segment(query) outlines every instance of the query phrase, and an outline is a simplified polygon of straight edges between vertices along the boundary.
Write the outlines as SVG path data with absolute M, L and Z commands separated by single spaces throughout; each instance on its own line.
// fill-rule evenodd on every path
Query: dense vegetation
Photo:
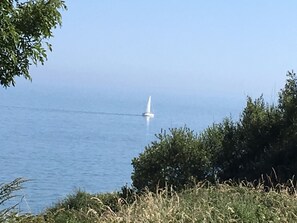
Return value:
M 133 159 L 132 163 L 134 170 L 132 175 L 133 185 L 138 190 L 148 189 L 153 191 L 158 187 L 173 186 L 174 189 L 180 190 L 194 181 L 199 181 L 207 179 L 212 182 L 221 181 L 232 179 L 236 181 L 246 180 L 251 181 L 268 178 L 262 176 L 269 175 L 271 180 L 275 183 L 284 183 L 296 174 L 297 165 L 297 81 L 295 72 L 288 72 L 285 87 L 280 91 L 277 105 L 270 105 L 265 102 L 262 96 L 254 101 L 248 96 L 246 105 L 238 121 L 234 121 L 230 118 L 224 119 L 221 123 L 210 126 L 200 134 L 196 134 L 188 128 L 171 129 L 169 133 L 163 132 L 157 135 L 157 140 L 148 145 L 143 153 L 138 157 Z
M 115 222 L 174 222 L 178 223 L 183 222 L 286 222 L 297 222 L 297 217 L 296 194 L 288 193 L 285 188 L 277 192 L 272 188 L 269 192 L 264 192 L 264 186 L 260 184 L 256 187 L 242 184 L 234 185 L 226 183 L 214 185 L 205 182 L 199 184 L 192 188 L 179 193 L 169 189 L 161 190 L 156 193 L 146 192 L 140 196 L 135 196 L 133 203 L 128 203 L 117 194 L 92 195 L 84 192 L 79 191 L 75 194 L 70 196 L 56 206 L 37 216 L 29 215 L 11 215 L 7 222 L 38 223 L 46 222 L 49 223 L 89 223 L 104 222 L 108 223 Z

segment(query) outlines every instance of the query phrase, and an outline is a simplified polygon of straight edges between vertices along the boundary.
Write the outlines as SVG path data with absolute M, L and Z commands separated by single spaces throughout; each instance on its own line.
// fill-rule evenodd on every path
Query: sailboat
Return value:
M 144 117 L 153 118 L 154 116 L 154 115 L 151 111 L 151 96 L 149 96 L 147 104 L 146 111 L 142 114 Z

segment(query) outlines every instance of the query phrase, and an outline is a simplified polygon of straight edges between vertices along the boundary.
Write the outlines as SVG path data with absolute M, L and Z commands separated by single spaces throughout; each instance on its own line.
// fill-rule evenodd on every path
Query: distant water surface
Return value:
M 69 194 L 78 188 L 91 192 L 109 192 L 118 190 L 126 184 L 130 184 L 132 171 L 131 160 L 144 150 L 145 146 L 155 139 L 154 134 L 159 133 L 161 129 L 166 129 L 174 127 L 181 127 L 185 125 L 198 132 L 214 122 L 221 121 L 223 117 L 233 115 L 237 117 L 241 108 L 242 104 L 230 99 L 226 101 L 195 97 L 165 97 L 161 95 L 152 95 L 152 104 L 155 117 L 148 122 L 141 115 L 145 108 L 148 95 L 121 95 L 95 94 L 91 95 L 42 93 L 31 92 L 24 94 L 20 91 L 16 93 L 5 92 L 0 95 L 0 140 L 1 144 L 0 167 L 1 171 L 0 182 L 8 182 L 17 177 L 23 177 L 32 181 L 25 183 L 25 188 L 20 192 L 24 198 L 20 208 L 24 211 L 38 213 Z

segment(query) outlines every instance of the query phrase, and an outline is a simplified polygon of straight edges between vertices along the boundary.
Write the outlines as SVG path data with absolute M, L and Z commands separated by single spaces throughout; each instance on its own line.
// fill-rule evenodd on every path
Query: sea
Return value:
M 155 92 L 132 92 L 90 91 L 39 89 L 30 90 L 19 88 L 7 89 L 1 89 L 0 94 L 0 183 L 7 183 L 19 177 L 30 180 L 23 184 L 23 188 L 16 193 L 17 197 L 10 202 L 20 202 L 18 208 L 20 212 L 39 213 L 78 190 L 94 193 L 114 192 L 120 190 L 122 186 L 131 185 L 131 174 L 133 170 L 131 160 L 145 150 L 146 146 L 156 139 L 155 134 L 171 128 L 177 128 L 186 126 L 198 133 L 212 124 L 221 122 L 224 117 L 231 117 L 237 120 L 246 100 L 244 96 L 236 98 L 230 96 L 214 95 L 210 96 L 206 95 L 175 94 Z M 141 115 L 145 111 L 148 96 L 152 96 L 152 110 L 155 114 L 155 118 L 147 119 Z

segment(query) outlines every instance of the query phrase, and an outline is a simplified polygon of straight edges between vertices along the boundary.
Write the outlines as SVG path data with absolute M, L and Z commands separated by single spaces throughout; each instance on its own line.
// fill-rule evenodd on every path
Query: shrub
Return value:
M 254 180 L 260 177 L 261 175 L 271 171 L 272 166 L 271 161 L 273 150 L 279 141 L 280 127 L 280 118 L 279 113 L 276 107 L 267 105 L 264 102 L 263 96 L 253 101 L 250 97 L 248 97 L 246 106 L 242 112 L 240 120 L 233 124 L 231 128 L 226 125 L 223 130 L 224 134 L 221 151 L 219 151 L 219 160 L 218 164 L 221 170 L 219 174 L 221 179 L 226 180 L 230 178 Z
M 182 128 L 178 128 L 170 129 L 169 134 L 162 130 L 161 133 L 156 135 L 157 139 L 145 148 L 145 151 L 139 155 L 139 157 L 133 159 L 132 164 L 134 168 L 132 175 L 133 186 L 138 190 L 149 189 L 150 191 L 154 191 L 158 188 L 163 188 L 166 186 L 172 186 L 174 190 L 179 190 L 196 180 L 204 179 L 210 171 L 209 153 L 207 153 L 196 135 L 189 128 L 186 127 Z
M 203 132 L 200 137 L 206 151 L 211 151 L 211 164 L 213 171 L 218 177 L 221 180 L 233 179 L 238 180 L 246 179 L 250 181 L 257 180 L 263 175 L 269 175 L 273 172 L 275 183 L 284 183 L 294 175 L 296 174 L 297 168 L 296 161 L 297 155 L 297 79 L 295 72 L 288 72 L 285 87 L 281 91 L 279 95 L 279 105 L 268 105 L 264 100 L 262 96 L 254 100 L 248 96 L 246 106 L 241 114 L 239 121 L 234 122 L 230 119 L 226 119 L 221 123 L 210 127 Z

